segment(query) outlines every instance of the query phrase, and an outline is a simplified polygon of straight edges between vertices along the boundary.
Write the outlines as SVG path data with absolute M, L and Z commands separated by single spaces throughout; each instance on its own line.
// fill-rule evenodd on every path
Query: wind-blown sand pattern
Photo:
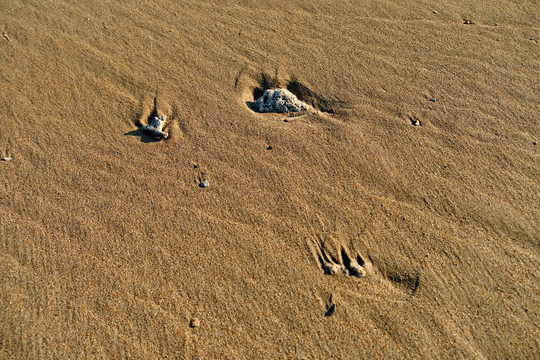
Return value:
M 215 1 L 3 0 L 0 5 L 0 157 L 12 160 L 0 162 L 0 359 L 132 358 L 137 359 L 348 359 L 369 358 L 488 359 L 540 357 L 540 154 L 540 86 L 540 4 L 536 1 L 362 1 Z M 285 88 L 311 108 L 296 115 L 253 112 L 253 104 L 267 89 Z M 167 141 L 143 133 L 142 127 L 165 114 Z

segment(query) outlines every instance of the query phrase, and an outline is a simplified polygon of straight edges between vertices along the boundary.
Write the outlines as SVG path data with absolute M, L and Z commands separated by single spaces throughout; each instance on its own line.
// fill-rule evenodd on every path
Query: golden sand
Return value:
M 0 5 L 0 158 L 13 158 L 0 164 L 0 359 L 132 358 L 147 359 L 306 359 L 413 358 L 454 359 L 538 358 L 540 345 L 540 147 L 532 143 L 540 139 L 540 7 L 537 1 L 353 1 L 1 0 Z M 298 114 L 259 114 L 250 106 L 265 89 L 285 87 L 316 110 Z M 143 133 L 141 127 L 166 114 L 168 139 L 160 141 Z

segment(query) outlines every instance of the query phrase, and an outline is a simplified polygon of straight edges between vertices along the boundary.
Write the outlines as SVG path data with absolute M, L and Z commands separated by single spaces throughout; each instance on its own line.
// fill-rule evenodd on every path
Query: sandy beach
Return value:
M 540 359 L 540 15 L 540 4 L 533 0 L 429 1 L 425 0 L 295 1 L 59 0 L 0 0 L 0 359 Z M 298 113 L 260 113 L 254 103 L 267 89 L 287 89 L 308 107 Z M 164 119 L 164 140 L 143 130 L 156 116 Z

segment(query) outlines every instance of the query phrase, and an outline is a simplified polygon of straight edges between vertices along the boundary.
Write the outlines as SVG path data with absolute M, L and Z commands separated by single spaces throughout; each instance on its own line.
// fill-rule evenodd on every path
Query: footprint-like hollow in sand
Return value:
M 336 309 L 336 304 L 333 300 L 333 295 L 330 295 L 330 296 L 326 305 L 326 309 L 325 314 L 326 317 L 329 317 L 333 315 Z
M 350 255 L 349 249 L 342 245 L 339 246 L 340 249 L 339 254 L 333 254 L 327 246 L 326 242 L 322 238 L 318 238 L 314 245 L 313 249 L 314 253 L 320 264 L 325 274 L 330 275 L 344 274 L 344 275 L 362 278 L 374 272 L 372 264 L 364 259 L 358 252 L 355 257 Z

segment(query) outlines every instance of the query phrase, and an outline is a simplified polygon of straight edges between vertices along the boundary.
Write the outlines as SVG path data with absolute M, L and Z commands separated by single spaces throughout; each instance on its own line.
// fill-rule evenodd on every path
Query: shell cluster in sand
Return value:
M 255 102 L 254 107 L 258 112 L 271 112 L 280 113 L 304 111 L 308 109 L 308 105 L 300 100 L 292 93 L 286 89 L 267 89 L 259 99 Z

